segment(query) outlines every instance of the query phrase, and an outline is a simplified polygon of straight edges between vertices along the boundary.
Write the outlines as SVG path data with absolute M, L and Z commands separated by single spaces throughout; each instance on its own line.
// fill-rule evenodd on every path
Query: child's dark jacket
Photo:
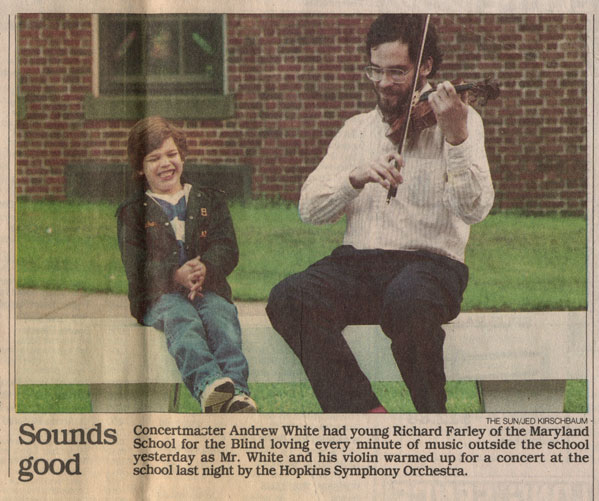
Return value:
M 128 295 L 131 313 L 141 324 L 148 307 L 163 294 L 177 291 L 184 292 L 184 288 L 174 281 L 174 274 L 179 265 L 179 251 L 174 231 L 161 207 L 147 195 L 141 192 L 122 203 L 117 210 L 117 220 L 118 242 L 129 285 Z M 238 263 L 238 248 L 232 220 L 224 198 L 218 191 L 208 188 L 194 188 L 190 191 L 187 203 L 185 230 L 185 249 L 188 260 L 199 256 L 207 269 L 203 290 L 214 292 L 232 302 L 231 289 L 226 279 Z

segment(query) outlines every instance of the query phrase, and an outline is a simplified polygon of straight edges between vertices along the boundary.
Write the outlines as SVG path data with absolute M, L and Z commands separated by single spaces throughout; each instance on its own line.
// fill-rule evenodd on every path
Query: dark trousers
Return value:
M 368 379 L 361 370 L 341 332 L 347 325 L 378 324 L 391 340 L 391 350 L 418 412 L 446 412 L 445 376 L 443 358 L 443 345 L 445 334 L 441 326 L 457 316 L 468 278 L 468 269 L 464 264 L 449 258 L 425 251 L 357 250 L 350 246 L 340 246 L 330 255 L 312 265 L 304 271 L 286 278 L 272 289 L 266 310 L 273 326 L 286 341 L 300 360 L 323 412 L 365 412 L 380 405 Z

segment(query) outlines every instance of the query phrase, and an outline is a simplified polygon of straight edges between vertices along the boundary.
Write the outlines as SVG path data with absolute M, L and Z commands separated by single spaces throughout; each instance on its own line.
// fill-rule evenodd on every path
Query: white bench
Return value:
M 17 320 L 16 353 L 16 384 L 90 384 L 93 412 L 167 411 L 176 409 L 180 377 L 174 361 L 167 351 L 163 333 L 140 326 L 131 318 L 94 319 L 55 319 Z M 562 412 L 566 379 L 586 379 L 586 312 L 518 312 L 514 313 L 462 313 L 454 323 L 446 325 L 445 368 L 448 380 L 474 380 L 478 382 L 485 412 L 541 411 Z M 307 381 L 304 372 L 298 360 L 280 336 L 273 330 L 265 314 L 241 317 L 244 350 L 250 366 L 250 382 L 292 382 Z M 349 326 L 344 333 L 361 367 L 371 381 L 399 381 L 401 377 L 389 348 L 390 342 L 377 326 Z

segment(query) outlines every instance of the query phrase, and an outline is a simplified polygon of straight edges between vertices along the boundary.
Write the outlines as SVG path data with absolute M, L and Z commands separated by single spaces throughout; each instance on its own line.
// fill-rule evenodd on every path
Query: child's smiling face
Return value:
M 146 155 L 143 160 L 143 170 L 139 173 L 145 176 L 152 192 L 159 194 L 175 194 L 183 188 L 180 180 L 183 169 L 183 161 L 173 138 L 169 137 L 163 141 L 162 145 Z

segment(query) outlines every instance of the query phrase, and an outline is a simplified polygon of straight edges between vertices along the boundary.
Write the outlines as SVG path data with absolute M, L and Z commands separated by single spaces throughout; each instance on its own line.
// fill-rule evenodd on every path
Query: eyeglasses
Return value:
M 383 78 L 386 73 L 394 83 L 399 83 L 404 82 L 411 70 L 412 69 L 406 70 L 395 68 L 383 68 L 375 66 L 366 66 L 365 69 L 366 74 L 369 79 L 374 82 L 380 82 Z

